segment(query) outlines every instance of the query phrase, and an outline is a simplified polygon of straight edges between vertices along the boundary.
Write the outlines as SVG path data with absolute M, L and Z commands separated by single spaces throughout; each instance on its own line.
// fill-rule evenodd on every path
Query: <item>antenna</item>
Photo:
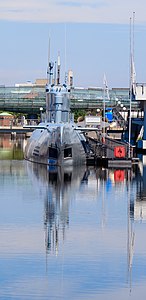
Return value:
M 66 32 L 67 34 L 66 29 L 66 22 L 65 25 L 65 49 L 64 53 L 65 51 L 65 56 L 64 60 L 66 61 L 64 61 L 65 67 L 65 84 L 67 84 L 67 77 L 66 64 L 67 59 L 66 46 Z
M 60 64 L 61 66 L 60 61 L 60 52 L 58 52 L 58 56 L 57 65 L 57 85 L 61 84 L 60 83 Z
M 55 63 L 51 62 L 50 57 L 50 32 L 49 35 L 49 39 L 48 54 L 48 60 L 47 75 L 47 83 L 51 85 L 52 85 L 53 75 L 53 70 L 54 64 Z
M 56 84 L 56 62 L 55 60 L 54 67 L 54 84 Z
M 50 55 L 50 46 L 51 42 L 50 37 L 50 33 L 49 35 L 49 41 L 48 54 L 48 65 L 49 65 L 51 53 Z
M 47 73 L 47 83 L 50 83 L 49 80 L 50 75 L 49 77 L 50 71 L 49 67 L 50 61 L 50 32 L 49 35 L 49 39 L 48 52 L 48 60 Z

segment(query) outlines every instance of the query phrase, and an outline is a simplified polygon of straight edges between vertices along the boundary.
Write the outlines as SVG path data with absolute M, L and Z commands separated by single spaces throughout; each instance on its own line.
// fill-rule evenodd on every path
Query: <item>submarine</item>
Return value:
M 25 148 L 24 157 L 27 160 L 32 162 L 55 166 L 60 166 L 64 167 L 69 166 L 74 166 L 85 165 L 87 157 L 91 151 L 90 147 L 83 130 L 74 123 L 70 109 L 70 90 L 66 83 L 66 79 L 62 85 L 60 82 L 60 55 L 58 55 L 57 64 L 57 71 L 56 68 L 56 64 L 49 60 L 47 75 L 48 73 L 48 81 L 46 87 L 46 105 L 45 120 L 40 122 L 37 126 L 35 126 L 31 136 L 28 140 L 27 144 Z M 58 75 L 56 77 L 54 73 Z

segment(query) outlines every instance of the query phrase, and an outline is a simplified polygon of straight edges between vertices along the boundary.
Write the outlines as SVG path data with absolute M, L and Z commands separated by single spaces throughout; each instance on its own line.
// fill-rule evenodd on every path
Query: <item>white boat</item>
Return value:
M 25 151 L 25 159 L 34 162 L 46 164 L 51 165 L 66 166 L 73 165 L 81 165 L 86 164 L 86 159 L 87 155 L 90 151 L 89 146 L 82 129 L 76 126 L 76 124 L 72 121 L 71 117 L 70 108 L 70 99 L 69 90 L 66 84 L 60 85 L 60 57 L 58 57 L 57 72 L 57 79 L 53 78 L 54 74 L 53 70 L 55 65 L 51 62 L 49 62 L 49 71 L 48 69 L 49 76 L 48 83 L 46 87 L 46 108 L 45 121 L 40 123 L 35 129 L 32 134 L 26 146 Z

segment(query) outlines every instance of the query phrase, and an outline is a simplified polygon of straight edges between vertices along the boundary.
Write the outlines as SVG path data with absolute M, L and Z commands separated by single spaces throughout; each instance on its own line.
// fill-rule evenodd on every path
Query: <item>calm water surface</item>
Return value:
M 146 291 L 146 197 L 145 169 L 142 163 L 131 170 L 118 170 L 94 168 L 94 167 L 63 170 L 48 170 L 47 167 L 29 163 L 23 160 L 24 140 L 18 140 L 14 142 L 7 138 L 0 138 L 0 188 L 1 192 L 0 203 L 0 299 L 23 300 L 49 299 L 76 300 L 92 300 L 97 299 L 106 300 L 110 299 L 114 300 L 139 299 L 145 299 Z

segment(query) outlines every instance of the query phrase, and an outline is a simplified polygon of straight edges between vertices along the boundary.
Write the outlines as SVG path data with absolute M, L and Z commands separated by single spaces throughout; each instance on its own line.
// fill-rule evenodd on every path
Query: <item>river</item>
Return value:
M 45 166 L 29 163 L 23 159 L 23 151 L 27 141 L 20 138 L 13 140 L 8 136 L 1 136 L 0 141 L 0 188 L 1 192 L 0 203 L 0 299 L 5 300 L 69 300 L 110 300 L 123 300 L 130 299 L 134 300 L 145 299 L 146 289 L 146 245 L 145 241 L 146 227 L 146 201 L 145 166 L 142 162 L 130 169 L 109 169 L 89 167 L 71 168 L 66 170 L 49 168 Z

